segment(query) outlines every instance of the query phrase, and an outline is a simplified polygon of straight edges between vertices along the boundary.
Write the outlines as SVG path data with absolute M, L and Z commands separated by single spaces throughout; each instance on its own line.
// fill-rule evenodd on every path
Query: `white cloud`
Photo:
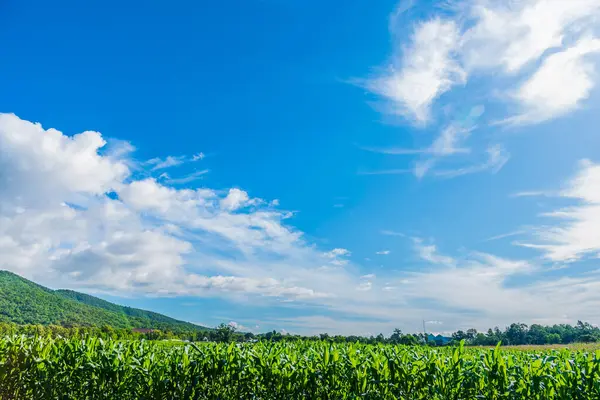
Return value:
M 457 26 L 454 22 L 440 19 L 432 19 L 416 26 L 408 47 L 401 50 L 401 55 L 395 60 L 387 73 L 370 81 L 368 85 L 369 89 L 391 101 L 392 112 L 403 115 L 415 120 L 419 123 L 426 123 L 430 118 L 430 107 L 434 100 L 455 85 L 464 82 L 466 78 L 465 73 L 453 57 L 459 42 L 459 31 Z
M 172 178 L 167 175 L 166 176 L 165 183 L 173 185 L 182 184 L 186 184 L 197 180 L 202 179 L 203 176 L 210 172 L 210 170 L 206 169 L 204 170 L 196 171 L 180 178 Z
M 146 163 L 153 166 L 151 170 L 157 170 L 164 169 L 180 165 L 185 162 L 185 156 L 167 156 L 164 160 L 159 158 L 154 158 L 147 161 Z
M 204 153 L 200 152 L 195 154 L 190 157 L 185 155 L 177 156 L 168 156 L 164 158 L 156 157 L 141 163 L 142 166 L 151 166 L 151 171 L 157 171 L 182 165 L 186 163 L 193 162 L 202 161 L 206 157 Z
M 548 50 L 561 47 L 566 40 L 595 24 L 594 17 L 600 10 L 600 4 L 595 0 L 524 0 L 520 2 L 477 0 L 467 12 L 476 23 L 464 33 L 462 56 L 467 69 L 502 67 L 507 73 L 515 73 L 544 55 Z
M 442 157 L 466 157 L 474 152 L 467 142 L 475 128 L 474 120 L 464 125 L 456 113 L 463 105 L 480 104 L 473 109 L 483 110 L 482 98 L 488 99 L 502 115 L 489 125 L 508 124 L 517 125 L 538 123 L 566 115 L 581 107 L 584 101 L 590 97 L 597 81 L 596 64 L 600 56 L 600 2 L 596 0 L 524 0 L 516 2 L 508 0 L 475 0 L 467 2 L 453 2 L 442 18 L 436 16 L 414 23 L 408 45 L 399 52 L 395 43 L 394 54 L 399 54 L 388 72 L 371 80 L 368 86 L 370 90 L 384 97 L 392 103 L 390 110 L 418 123 L 422 126 L 431 119 L 433 102 L 443 94 L 468 84 L 467 91 L 461 91 L 458 96 L 450 97 L 439 115 L 445 127 L 427 148 L 363 148 L 367 150 L 388 154 L 418 155 L 422 158 L 415 163 L 413 173 L 419 179 L 430 173 L 448 178 L 483 171 L 497 171 L 508 159 L 506 151 L 498 152 L 498 148 L 487 144 L 489 162 L 458 169 L 436 171 Z M 402 30 L 408 25 L 393 13 L 391 29 L 394 42 L 403 40 Z M 405 169 L 360 173 L 366 175 L 406 173 Z M 495 103 L 500 99 L 509 106 L 500 111 Z M 472 87 L 467 78 L 477 79 Z
M 259 331 L 260 327 L 259 325 L 249 326 L 235 321 L 231 321 L 227 324 L 236 330 L 236 331 L 241 332 L 250 332 L 255 333 Z M 200 324 L 198 325 L 202 325 L 206 326 L 205 324 Z
M 244 206 L 248 203 L 249 199 L 248 195 L 245 191 L 235 188 L 230 189 L 228 194 L 225 198 L 221 200 L 221 207 L 228 210 L 233 211 Z
M 393 236 L 406 237 L 406 235 L 400 232 L 389 230 L 382 230 L 379 232 L 383 235 L 389 236 Z
M 98 132 L 87 131 L 71 137 L 67 137 L 57 130 L 52 129 L 44 130 L 41 125 L 21 120 L 13 114 L 0 114 L 0 167 L 2 171 L 0 175 L 1 196 L 5 202 L 24 207 L 40 207 L 53 202 L 74 200 L 75 194 L 88 195 L 99 195 L 117 188 L 123 179 L 129 175 L 129 170 L 125 163 L 111 157 L 101 157 L 97 152 L 107 143 Z
M 539 191 L 521 191 L 523 192 L 519 192 L 512 194 L 511 193 L 511 197 L 531 197 L 548 196 L 552 196 L 553 194 L 549 192 Z
M 392 252 L 389 250 L 384 250 L 382 251 L 377 251 L 376 254 L 379 255 L 388 255 Z
M 376 275 L 374 274 L 366 274 L 368 275 L 364 275 L 359 278 L 363 279 L 375 279 L 376 277 Z
M 359 172 L 360 175 L 402 174 L 412 172 L 419 180 L 427 174 L 444 158 L 452 156 L 463 156 L 471 154 L 471 149 L 465 146 L 465 142 L 476 128 L 476 123 L 485 111 L 485 106 L 479 105 L 471 108 L 465 117 L 452 122 L 447 125 L 429 147 L 423 149 L 389 148 L 362 147 L 363 150 L 390 155 L 404 155 L 419 154 L 424 157 L 416 163 L 412 171 L 408 169 L 400 169 Z M 490 169 L 495 170 L 499 164 L 500 168 L 508 159 L 507 152 L 499 145 L 489 146 L 487 151 L 489 160 L 485 164 L 474 165 L 457 170 L 434 172 L 434 175 L 454 177 L 472 173 L 485 171 Z
M 524 0 L 517 3 L 506 1 L 477 0 L 460 5 L 453 19 L 435 17 L 416 24 L 408 47 L 404 48 L 389 73 L 372 80 L 369 87 L 373 92 L 383 95 L 394 103 L 392 110 L 425 123 L 429 118 L 431 105 L 436 98 L 456 85 L 465 83 L 468 75 L 478 72 L 493 74 L 500 68 L 503 73 L 513 76 L 543 58 L 549 51 L 562 48 L 587 33 L 597 31 L 600 6 L 597 0 Z M 540 81 L 549 76 L 558 81 L 551 86 L 571 89 L 573 97 L 587 91 L 589 70 L 589 65 L 580 64 L 580 55 L 571 54 L 553 61 L 538 72 Z M 395 38 L 399 38 L 396 29 L 405 28 L 405 24 L 393 24 L 392 29 Z M 578 80 L 578 89 L 569 88 L 569 77 Z
M 435 156 L 445 156 L 463 153 L 469 153 L 470 149 L 458 146 L 469 136 L 473 129 L 472 126 L 465 127 L 458 124 L 451 124 L 442 130 L 440 134 L 434 141 L 430 147 L 422 149 L 398 148 L 393 148 L 361 147 L 362 150 L 378 153 L 392 155 L 406 155 L 423 154 Z
M 260 279 L 252 278 L 229 276 L 207 276 L 191 275 L 186 278 L 185 287 L 179 290 L 177 294 L 188 294 L 193 295 L 199 288 L 204 291 L 229 292 L 235 292 L 273 297 L 282 297 L 296 299 L 326 298 L 331 296 L 330 294 L 317 292 L 309 288 L 287 285 L 275 278 L 264 278 Z
M 522 235 L 527 232 L 524 230 L 517 230 L 515 231 L 509 232 L 502 234 L 496 235 L 483 240 L 485 242 L 493 241 L 516 236 Z
M 200 161 L 204 159 L 205 158 L 205 154 L 202 152 L 195 154 L 192 157 L 192 161 Z
M 350 260 L 346 259 L 352 254 L 349 250 L 342 248 L 336 248 L 328 252 L 323 253 L 324 258 L 329 260 L 328 263 L 337 267 L 341 267 L 348 264 Z M 323 267 L 326 269 L 329 267 Z
M 600 255 L 600 165 L 584 159 L 580 164 L 578 174 L 568 182 L 566 189 L 558 194 L 564 198 L 576 201 L 575 205 L 546 213 L 542 215 L 558 221 L 556 225 L 546 226 L 537 228 L 535 232 L 538 243 L 522 243 L 521 245 L 538 249 L 542 251 L 547 259 L 558 262 L 570 262 L 578 260 L 588 255 L 597 259 Z
M 445 156 L 460 153 L 467 153 L 471 151 L 466 148 L 458 147 L 457 145 L 466 139 L 472 131 L 472 128 L 465 128 L 454 125 L 451 125 L 444 129 L 438 138 L 433 143 L 429 151 L 433 155 Z
M 434 172 L 435 176 L 450 178 L 486 171 L 490 171 L 493 173 L 497 173 L 508 161 L 510 157 L 506 150 L 500 145 L 493 145 L 486 150 L 488 158 L 484 163 L 451 170 L 439 170 Z
M 469 136 L 474 127 L 463 127 L 457 124 L 451 124 L 441 131 L 440 135 L 435 140 L 430 147 L 422 149 L 398 148 L 393 148 L 361 147 L 362 150 L 383 154 L 392 155 L 407 155 L 422 154 L 436 156 L 445 156 L 464 153 L 469 153 L 470 149 L 457 146 L 461 143 Z
M 396 175 L 409 173 L 413 172 L 409 169 L 388 169 L 390 170 L 386 170 L 364 171 L 360 171 L 356 174 L 361 175 Z
M 300 240 L 301 234 L 281 224 L 287 213 L 261 209 L 242 211 L 244 205 L 260 206 L 262 201 L 250 198 L 240 189 L 232 189 L 225 195 L 209 189 L 177 189 L 165 186 L 150 178 L 140 180 L 132 179 L 127 166 L 129 160 L 122 159 L 129 151 L 100 155 L 99 150 L 105 143 L 100 133 L 88 132 L 70 137 L 52 129 L 47 130 L 10 114 L 0 114 L 0 164 L 4 173 L 0 176 L 0 267 L 55 285 L 118 292 L 145 293 L 155 295 L 185 294 L 198 296 L 247 295 L 304 299 L 325 298 L 331 294 L 305 286 L 309 272 L 329 260 Z M 229 257 L 235 257 L 244 268 L 230 264 Z M 108 196 L 112 191 L 119 197 Z M 205 275 L 202 270 L 213 271 Z
M 581 101 L 587 98 L 595 85 L 595 77 L 594 64 L 586 58 L 595 53 L 600 52 L 600 39 L 585 38 L 566 50 L 548 56 L 537 71 L 512 95 L 519 102 L 523 111 L 521 115 L 507 119 L 508 123 L 536 123 L 564 115 L 576 109 L 581 105 Z
M 324 254 L 326 258 L 336 258 L 342 256 L 348 256 L 352 253 L 348 250 L 343 248 L 334 248 L 334 249 Z
M 451 266 L 455 264 L 455 260 L 453 258 L 441 255 L 437 252 L 437 248 L 434 244 L 428 245 L 424 244 L 422 239 L 418 238 L 413 238 L 414 247 L 416 251 L 420 258 L 431 263 L 436 264 L 440 264 L 444 265 Z

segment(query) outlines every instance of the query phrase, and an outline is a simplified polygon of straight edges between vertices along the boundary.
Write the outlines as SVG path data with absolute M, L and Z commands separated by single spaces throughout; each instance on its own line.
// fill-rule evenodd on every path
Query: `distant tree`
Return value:
M 406 335 L 402 335 L 399 343 L 405 345 L 416 345 L 423 344 L 423 342 L 419 336 L 420 335 L 412 334 L 408 334 Z
M 550 344 L 557 344 L 561 343 L 561 337 L 559 334 L 555 333 L 549 333 L 547 337 L 547 343 Z
M 395 344 L 396 344 L 400 343 L 401 339 L 402 339 L 403 335 L 401 330 L 396 328 L 393 332 L 389 339 L 389 342 Z
M 453 333 L 452 336 L 452 340 L 455 342 L 459 342 L 462 340 L 467 340 L 468 338 L 467 334 L 463 331 L 462 330 L 458 330 L 458 331 Z
M 505 334 L 508 344 L 512 345 L 516 345 L 527 344 L 527 338 L 528 328 L 526 324 L 520 323 L 513 323 L 506 329 Z
M 468 341 L 472 341 L 476 337 L 477 333 L 478 333 L 476 329 L 471 328 L 466 331 L 466 338 Z
M 537 344 L 539 345 L 548 343 L 548 337 L 549 335 L 546 329 L 542 326 L 538 324 L 532 324 L 529 328 L 527 335 L 527 340 L 526 340 L 528 344 Z
M 233 335 L 236 330 L 233 326 L 227 324 L 221 323 L 216 329 L 216 341 L 221 342 L 227 343 L 233 341 Z
M 485 334 L 481 333 L 477 333 L 473 339 L 471 340 L 470 344 L 478 346 L 489 345 L 493 343 L 490 343 L 488 338 Z

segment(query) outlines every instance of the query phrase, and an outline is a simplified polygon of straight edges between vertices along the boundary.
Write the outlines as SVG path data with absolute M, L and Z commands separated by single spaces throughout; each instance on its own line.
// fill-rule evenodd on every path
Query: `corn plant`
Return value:
M 16 336 L 0 338 L 0 400 L 18 400 L 167 399 L 212 400 L 235 399 L 320 399 L 332 400 L 357 399 L 431 399 L 435 400 L 484 399 L 600 399 L 600 351 L 572 350 L 529 350 L 477 349 L 460 346 L 453 348 L 435 348 L 320 342 L 311 341 L 243 344 L 201 343 L 167 347 L 159 342 L 102 340 L 97 338 L 74 339 Z

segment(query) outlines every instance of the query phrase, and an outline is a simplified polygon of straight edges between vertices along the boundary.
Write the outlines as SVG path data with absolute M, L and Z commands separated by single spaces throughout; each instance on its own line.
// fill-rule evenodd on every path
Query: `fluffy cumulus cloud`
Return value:
M 235 210 L 241 207 L 248 203 L 249 197 L 246 192 L 236 188 L 230 190 L 226 197 L 221 200 L 221 207 L 230 210 Z
M 12 114 L 0 114 L 0 165 L 3 171 L 0 180 L 4 205 L 27 207 L 43 207 L 47 202 L 68 201 L 77 196 L 87 196 L 100 195 L 119 187 L 124 178 L 130 173 L 126 164 L 118 160 L 100 156 L 97 151 L 107 143 L 98 132 L 87 131 L 69 138 L 54 129 L 44 130 L 41 125 L 21 120 Z
M 272 270 L 276 264 L 302 271 L 318 267 L 330 260 L 304 244 L 300 234 L 281 223 L 289 214 L 269 208 L 261 209 L 262 200 L 250 198 L 243 190 L 179 189 L 163 185 L 153 178 L 135 179 L 128 167 L 127 152 L 100 153 L 106 142 L 99 132 L 86 132 L 72 136 L 23 120 L 12 114 L 0 114 L 0 164 L 3 172 L 0 177 L 0 268 L 12 270 L 47 283 L 117 292 L 125 290 L 157 294 L 219 295 L 227 293 L 300 299 L 326 297 L 330 294 L 305 287 L 298 276 Z M 246 269 L 228 268 L 229 259 L 217 257 L 224 251 L 246 263 Z M 241 210 L 247 205 L 255 205 L 252 210 Z M 162 163 L 152 161 L 153 168 Z
M 389 68 L 369 81 L 368 88 L 389 103 L 388 110 L 401 115 L 418 126 L 433 125 L 436 132 L 429 147 L 422 149 L 374 149 L 387 154 L 420 155 L 412 172 L 419 178 L 433 172 L 434 176 L 451 177 L 486 171 L 496 172 L 508 159 L 506 150 L 501 156 L 489 151 L 500 145 L 471 139 L 476 145 L 475 151 L 466 143 L 479 128 L 501 124 L 514 126 L 544 122 L 565 116 L 580 108 L 591 95 L 597 84 L 597 71 L 600 49 L 600 3 L 596 0 L 537 0 L 509 1 L 475 0 L 454 3 L 448 12 L 414 23 L 408 22 L 395 13 L 391 25 L 395 46 Z M 490 157 L 489 163 L 469 164 L 457 170 L 434 173 L 443 158 L 467 158 L 486 149 Z M 482 115 L 485 108 L 480 102 L 492 104 L 497 115 Z M 461 110 L 464 106 L 473 108 L 467 118 Z M 408 25 L 412 30 L 410 36 L 405 34 Z M 449 94 L 460 89 L 457 95 Z M 505 107 L 497 107 L 500 101 Z

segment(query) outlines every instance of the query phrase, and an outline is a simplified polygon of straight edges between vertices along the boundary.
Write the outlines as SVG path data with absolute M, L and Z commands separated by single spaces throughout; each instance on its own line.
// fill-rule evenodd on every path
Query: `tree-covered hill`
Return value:
M 38 324 L 47 325 L 51 324 L 68 326 L 72 325 L 111 326 L 117 328 L 144 328 L 176 331 L 206 330 L 207 328 L 181 321 L 153 312 L 122 306 L 85 294 L 69 290 L 52 290 L 37 284 L 8 271 L 0 271 L 0 322 L 11 322 L 19 324 Z
M 175 327 L 180 330 L 186 330 L 209 329 L 187 322 L 177 320 L 161 314 L 150 311 L 115 304 L 90 295 L 70 290 L 56 290 L 55 292 L 67 298 L 75 300 L 83 304 L 97 308 L 100 308 L 119 315 L 125 315 L 133 327 L 140 328 L 150 328 L 175 330 Z

